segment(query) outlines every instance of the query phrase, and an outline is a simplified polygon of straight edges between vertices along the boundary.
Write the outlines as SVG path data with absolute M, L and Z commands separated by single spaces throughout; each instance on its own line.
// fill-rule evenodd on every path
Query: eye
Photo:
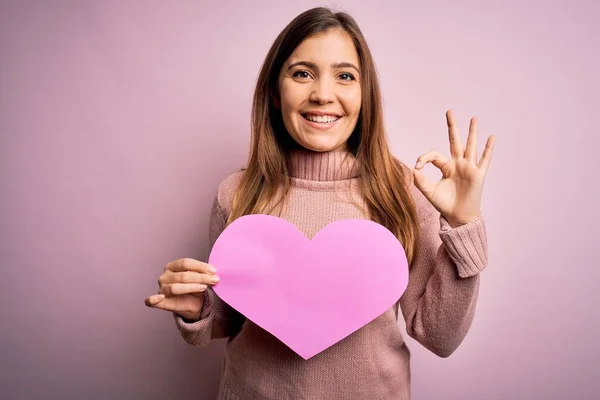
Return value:
M 343 73 L 338 76 L 343 80 L 348 81 L 356 80 L 352 74 L 348 73 Z
M 310 74 L 307 71 L 301 70 L 294 72 L 293 77 L 296 78 L 296 77 L 302 79 L 308 79 L 310 78 Z

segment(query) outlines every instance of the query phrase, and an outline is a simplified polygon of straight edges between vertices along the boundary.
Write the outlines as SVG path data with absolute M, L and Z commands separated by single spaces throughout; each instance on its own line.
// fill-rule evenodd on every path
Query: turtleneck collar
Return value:
M 294 149 L 289 152 L 287 157 L 288 173 L 291 177 L 299 180 L 327 182 L 346 180 L 358 177 L 358 164 L 356 159 L 353 154 L 345 151 L 316 152 L 303 149 Z

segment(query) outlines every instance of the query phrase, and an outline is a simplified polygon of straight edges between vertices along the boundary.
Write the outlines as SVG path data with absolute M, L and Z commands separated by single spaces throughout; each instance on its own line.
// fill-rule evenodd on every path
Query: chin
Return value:
M 326 152 L 333 151 L 340 147 L 340 145 L 333 145 L 315 144 L 301 143 L 302 144 L 300 145 L 306 149 L 316 152 Z
M 308 140 L 296 141 L 304 148 L 316 152 L 327 152 L 336 150 L 340 149 L 344 147 L 344 142 L 340 143 L 336 141 L 333 143 L 329 140 L 316 140 Z

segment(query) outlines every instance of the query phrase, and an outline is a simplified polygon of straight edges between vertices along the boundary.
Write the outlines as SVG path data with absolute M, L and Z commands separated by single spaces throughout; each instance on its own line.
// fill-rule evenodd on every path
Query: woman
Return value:
M 218 283 L 218 275 L 212 266 L 196 260 L 182 259 L 170 262 L 159 279 L 160 293 L 145 299 L 148 306 L 173 312 L 177 326 L 185 340 L 193 345 L 204 346 L 213 338 L 228 338 L 219 399 L 410 399 L 409 351 L 396 324 L 401 310 L 408 334 L 440 357 L 447 357 L 461 344 L 472 322 L 479 286 L 479 274 L 487 263 L 485 226 L 480 213 L 480 203 L 484 180 L 492 156 L 493 136 L 489 139 L 481 160 L 476 164 L 476 120 L 472 118 L 467 143 L 463 150 L 451 111 L 447 113 L 451 153 L 450 160 L 436 151 L 421 155 L 413 171 L 390 155 L 382 120 L 382 105 L 376 72 L 370 51 L 355 21 L 346 13 L 334 13 L 324 8 L 314 8 L 296 17 L 279 35 L 271 48 L 261 69 L 253 101 L 251 155 L 246 169 L 230 175 L 220 184 L 210 217 L 210 247 L 229 223 L 246 214 L 274 214 L 293 223 L 310 238 L 330 222 L 341 219 L 368 218 L 385 226 L 398 237 L 406 252 L 410 267 L 409 284 L 399 301 L 385 313 L 354 333 L 308 360 L 303 359 L 274 337 L 232 309 L 215 295 L 210 286 Z M 442 170 L 443 178 L 439 183 L 428 182 L 420 170 L 429 162 Z M 367 289 L 356 296 L 369 296 Z

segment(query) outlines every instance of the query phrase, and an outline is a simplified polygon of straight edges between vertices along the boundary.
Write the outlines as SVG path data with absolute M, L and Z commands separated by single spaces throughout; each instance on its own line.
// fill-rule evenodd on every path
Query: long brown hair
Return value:
M 359 167 L 359 185 L 370 219 L 384 226 L 394 233 L 403 245 L 410 263 L 415 258 L 418 238 L 418 224 L 415 206 L 408 187 L 407 176 L 400 161 L 391 155 L 384 128 L 381 96 L 377 74 L 370 50 L 363 35 L 354 19 L 344 12 L 335 12 L 319 6 L 304 12 L 291 21 L 278 36 L 272 45 L 261 68 L 253 98 L 252 113 L 252 133 L 249 160 L 235 195 L 228 223 L 246 214 L 265 213 L 266 209 L 280 203 L 291 186 L 286 163 L 287 151 L 296 144 L 284 127 L 280 110 L 274 106 L 273 101 L 278 95 L 278 75 L 285 62 L 301 42 L 307 38 L 332 29 L 341 29 L 352 38 L 360 60 L 362 74 L 361 78 L 362 103 L 360 115 L 355 129 L 348 139 L 347 150 L 356 157 Z

